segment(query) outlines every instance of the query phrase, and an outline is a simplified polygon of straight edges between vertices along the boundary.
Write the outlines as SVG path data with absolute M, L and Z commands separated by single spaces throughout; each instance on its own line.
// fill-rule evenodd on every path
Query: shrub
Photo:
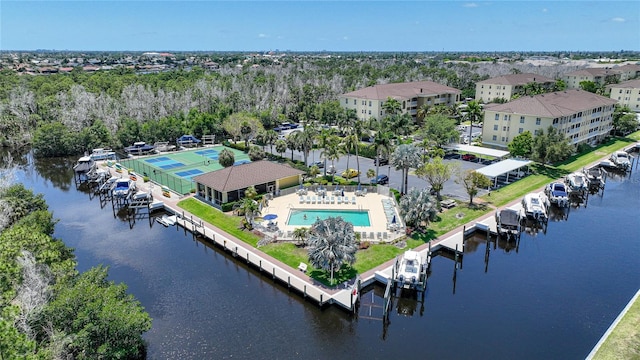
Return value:
M 238 202 L 229 202 L 221 205 L 221 208 L 223 212 L 228 212 L 233 210 L 233 206 Z
M 359 249 L 364 250 L 369 248 L 371 244 L 369 241 L 363 241 L 359 243 Z
M 147 176 L 143 176 L 143 182 L 145 183 L 150 181 L 150 178 Z

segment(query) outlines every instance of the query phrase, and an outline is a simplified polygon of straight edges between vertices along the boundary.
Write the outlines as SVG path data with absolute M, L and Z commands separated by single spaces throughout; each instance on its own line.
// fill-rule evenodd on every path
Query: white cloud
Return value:
M 549 11 L 548 10 L 547 8 L 543 8 L 542 11 L 543 12 L 545 13 Z
M 261 38 L 268 38 L 269 36 L 269 35 L 262 33 L 258 34 L 258 37 Z
M 623 18 L 619 17 L 615 17 L 615 18 L 610 19 L 615 22 L 623 22 L 627 21 Z
M 472 8 L 478 7 L 478 4 L 476 3 L 465 3 L 463 6 L 463 7 Z
M 343 36 L 342 40 L 346 40 L 345 41 L 349 40 L 349 37 L 347 36 Z

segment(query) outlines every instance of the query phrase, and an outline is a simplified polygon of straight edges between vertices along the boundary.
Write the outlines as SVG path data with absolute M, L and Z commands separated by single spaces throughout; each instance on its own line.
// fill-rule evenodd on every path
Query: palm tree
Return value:
M 434 219 L 437 212 L 437 202 L 427 189 L 418 189 L 412 188 L 409 192 L 402 197 L 399 204 L 400 209 L 399 212 L 407 225 L 419 228 L 426 227 L 430 221 Z
M 413 121 L 412 117 L 408 114 L 403 114 L 401 115 L 397 115 L 392 117 L 392 126 L 394 130 L 394 133 L 400 135 L 405 136 L 411 134 L 413 130 Z
M 382 104 L 382 108 L 388 116 L 389 115 L 395 115 L 400 113 L 401 111 L 401 104 L 399 100 L 389 97 L 388 97 L 386 101 Z
M 330 160 L 332 164 L 332 168 L 335 170 L 335 161 L 339 159 L 344 154 L 343 149 L 340 145 L 340 138 L 334 135 L 328 139 L 328 143 L 321 153 L 321 157 L 325 159 Z M 335 171 L 332 174 L 332 183 L 335 175 Z
M 308 254 L 310 263 L 316 268 L 331 272 L 330 283 L 333 284 L 333 276 L 335 270 L 339 270 L 344 263 L 351 265 L 355 263 L 355 255 L 358 247 L 357 246 L 353 225 L 345 221 L 340 217 L 330 217 L 324 220 L 318 220 L 311 226 L 308 239 L 309 247 Z
M 267 130 L 267 131 L 263 133 L 263 139 L 264 143 L 270 146 L 270 153 L 273 153 L 273 147 L 275 143 L 278 139 L 278 134 L 276 131 L 272 130 Z
M 295 228 L 292 234 L 294 240 L 299 244 L 304 244 L 306 240 L 309 233 L 309 229 L 305 227 L 297 227 L 299 228 Z
M 402 169 L 403 181 L 403 185 L 400 190 L 402 194 L 406 193 L 408 184 L 408 177 L 409 169 L 421 166 L 422 161 L 419 149 L 414 144 L 402 144 L 397 147 L 391 155 L 390 159 L 390 163 L 394 166 L 396 170 Z
M 478 119 L 482 119 L 483 115 L 483 110 L 481 106 L 478 102 L 474 101 L 470 101 L 467 105 L 467 112 L 466 117 L 470 120 L 469 135 L 469 144 L 471 143 L 472 135 L 473 123 L 478 121 Z
M 425 103 L 420 106 L 417 111 L 417 117 L 420 122 L 429 114 L 430 105 Z
M 324 149 L 327 147 L 329 140 L 330 137 L 334 135 L 334 132 L 332 128 L 322 128 L 316 137 L 318 144 L 317 144 L 320 149 Z M 327 159 L 325 156 L 324 161 L 324 174 L 326 177 L 326 171 L 327 165 L 326 163 Z
M 283 157 L 284 152 L 287 150 L 287 144 L 285 140 L 281 139 L 280 139 L 275 142 L 276 152 L 280 153 L 280 157 Z
M 300 132 L 293 132 L 287 136 L 286 141 L 287 146 L 291 151 L 291 160 L 293 163 L 294 159 L 294 151 L 299 149 L 299 144 Z
M 311 126 L 306 126 L 302 132 L 299 132 L 298 143 L 299 148 L 303 153 L 304 157 L 304 161 L 305 167 L 308 163 L 308 158 L 309 154 L 313 147 L 314 143 L 314 139 L 316 132 L 315 128 Z
M 220 152 L 218 160 L 220 164 L 224 167 L 228 167 L 232 166 L 235 162 L 235 156 L 233 152 L 228 149 L 224 149 Z
M 245 197 L 242 202 L 238 209 L 244 214 L 246 223 L 248 225 L 252 224 L 254 217 L 259 214 L 259 206 L 257 202 L 251 198 Z
M 372 146 L 375 150 L 377 159 L 381 158 L 382 154 L 389 154 L 392 148 L 391 141 L 390 132 L 383 128 L 380 128 L 376 133 L 373 140 Z M 376 178 L 379 174 L 379 161 L 376 161 Z

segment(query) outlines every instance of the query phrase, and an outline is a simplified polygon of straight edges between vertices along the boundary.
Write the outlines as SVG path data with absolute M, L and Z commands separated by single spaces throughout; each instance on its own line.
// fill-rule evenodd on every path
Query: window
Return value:
M 541 118 L 536 118 L 536 125 L 540 125 L 541 123 Z
M 518 133 L 520 133 L 518 134 L 523 133 L 523 128 L 519 128 Z
M 503 126 L 503 131 L 507 131 L 507 126 Z
M 501 137 L 501 141 L 504 142 L 505 142 L 505 137 Z
M 371 115 L 371 110 L 368 110 L 368 114 Z
M 525 121 L 525 117 L 524 116 L 520 116 L 520 123 L 524 123 Z
M 495 120 L 499 120 L 499 114 L 495 114 Z
M 353 101 L 354 106 L 355 105 L 357 104 L 356 99 L 353 100 Z
M 369 101 L 369 107 L 373 106 L 372 105 L 372 101 Z
M 497 139 L 497 135 L 493 135 L 492 138 L 492 140 L 496 141 Z
M 498 131 L 498 125 L 494 125 L 494 129 L 493 127 L 494 131 Z
M 348 104 L 348 99 L 345 99 L 345 104 Z

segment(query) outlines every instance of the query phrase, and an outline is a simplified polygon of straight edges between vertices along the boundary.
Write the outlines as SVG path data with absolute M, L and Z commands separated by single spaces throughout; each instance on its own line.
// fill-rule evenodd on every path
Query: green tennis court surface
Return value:
M 220 152 L 225 148 L 233 152 L 235 157 L 235 162 L 233 166 L 250 162 L 248 155 L 241 151 L 223 146 L 214 146 L 216 147 L 201 148 L 176 152 L 164 153 L 157 155 L 123 160 L 119 162 L 127 168 L 132 169 L 137 173 L 147 177 L 156 182 L 169 187 L 178 193 L 185 194 L 190 192 L 193 187 L 192 178 L 205 173 L 218 170 L 222 168 L 218 160 Z

